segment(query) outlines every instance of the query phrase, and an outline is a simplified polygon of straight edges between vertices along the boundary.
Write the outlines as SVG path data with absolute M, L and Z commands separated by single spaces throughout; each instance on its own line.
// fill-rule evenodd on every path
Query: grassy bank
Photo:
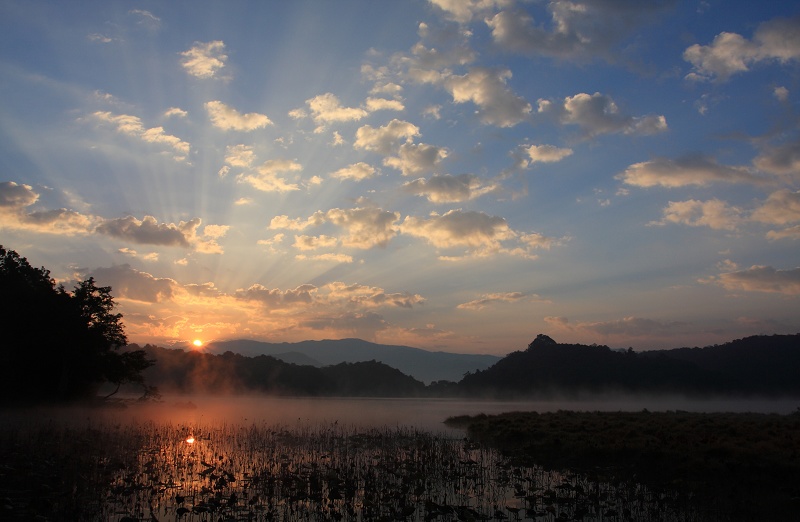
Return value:
M 737 520 L 800 520 L 800 411 L 790 415 L 738 413 L 645 412 L 582 412 L 560 411 L 551 413 L 515 412 L 490 416 L 454 417 L 447 420 L 447 425 L 465 427 L 470 438 L 500 449 L 519 463 L 537 463 L 549 469 L 566 469 L 611 481 L 636 481 L 655 488 L 676 491 L 714 518 Z

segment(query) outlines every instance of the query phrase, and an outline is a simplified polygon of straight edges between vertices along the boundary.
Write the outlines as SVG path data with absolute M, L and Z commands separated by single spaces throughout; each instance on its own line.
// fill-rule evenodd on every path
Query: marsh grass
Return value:
M 470 440 L 403 427 L 369 428 L 331 424 L 270 425 L 258 423 L 87 422 L 83 424 L 45 422 L 6 426 L 0 434 L 2 465 L 0 469 L 0 495 L 3 499 L 2 518 L 15 520 L 194 521 L 262 521 L 341 520 L 367 521 L 478 520 L 697 520 L 690 512 L 681 509 L 677 497 L 635 484 L 615 484 L 570 473 L 548 472 L 534 463 L 516 464 L 500 452 Z
M 789 415 L 746 413 L 693 413 L 677 411 L 643 412 L 584 412 L 562 411 L 549 413 L 515 412 L 490 416 L 454 417 L 446 421 L 449 425 L 465 427 L 470 436 L 499 450 L 517 464 L 535 463 L 549 469 L 568 469 L 586 474 L 594 480 L 622 484 L 632 480 L 647 485 L 657 491 L 674 491 L 679 502 L 700 512 L 707 518 L 722 520 L 800 520 L 800 411 Z

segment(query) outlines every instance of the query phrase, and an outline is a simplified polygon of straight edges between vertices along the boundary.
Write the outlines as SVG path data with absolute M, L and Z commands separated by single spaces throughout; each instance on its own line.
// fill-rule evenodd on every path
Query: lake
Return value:
M 800 405 L 800 398 L 720 398 L 701 400 L 678 397 L 623 396 L 619 395 L 567 400 L 501 401 L 453 399 L 381 398 L 278 397 L 270 396 L 204 396 L 182 397 L 166 396 L 162 403 L 148 406 L 135 405 L 124 409 L 60 410 L 37 410 L 34 416 L 40 420 L 47 419 L 64 422 L 79 422 L 84 419 L 91 420 L 103 417 L 115 422 L 145 422 L 149 420 L 196 424 L 231 423 L 251 423 L 288 426 L 335 423 L 359 427 L 404 426 L 436 432 L 455 432 L 442 423 L 448 417 L 461 415 L 494 414 L 512 411 L 530 411 L 545 412 L 561 410 L 586 411 L 658 411 L 679 410 L 693 412 L 750 412 L 787 414 L 796 411 Z
M 0 490 L 12 519 L 91 520 L 121 521 L 162 520 L 388 520 L 429 521 L 484 520 L 492 518 L 549 520 L 566 519 L 602 521 L 620 519 L 616 514 L 629 513 L 632 520 L 694 521 L 706 520 L 680 492 L 652 490 L 634 481 L 605 481 L 568 472 L 546 471 L 539 466 L 513 465 L 496 451 L 465 439 L 463 431 L 446 427 L 442 421 L 451 416 L 501 413 L 511 411 L 631 411 L 762 412 L 789 413 L 797 410 L 799 399 L 690 400 L 685 398 L 601 397 L 579 400 L 521 401 L 491 401 L 446 399 L 310 398 L 285 397 L 166 397 L 163 403 L 125 407 L 7 410 L 2 413 L 0 454 L 7 470 L 24 469 L 25 473 L 0 476 Z M 715 513 L 718 505 L 711 501 L 706 508 Z

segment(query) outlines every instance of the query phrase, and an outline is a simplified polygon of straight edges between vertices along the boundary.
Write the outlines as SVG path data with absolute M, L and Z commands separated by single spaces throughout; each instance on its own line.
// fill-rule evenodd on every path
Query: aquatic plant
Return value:
M 548 472 L 538 465 L 515 465 L 498 451 L 470 440 L 401 426 L 372 428 L 341 425 L 337 423 L 281 425 L 242 423 L 88 422 L 82 426 L 49 423 L 10 427 L 2 431 L 5 467 L 0 475 L 0 496 L 6 499 L 5 513 L 10 519 L 28 520 L 38 516 L 50 520 L 102 520 L 116 522 L 152 521 L 319 520 L 383 521 L 462 520 L 695 520 L 691 513 L 679 509 L 674 496 L 649 490 L 640 484 L 611 484 L 570 473 Z M 25 469 L 23 462 L 35 456 L 35 462 Z

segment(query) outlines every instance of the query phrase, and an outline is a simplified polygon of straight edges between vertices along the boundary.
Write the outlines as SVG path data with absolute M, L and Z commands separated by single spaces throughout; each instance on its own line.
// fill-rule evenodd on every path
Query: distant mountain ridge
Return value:
M 144 372 L 146 379 L 165 393 L 239 394 L 262 393 L 278 395 L 305 396 L 416 397 L 426 394 L 426 386 L 420 381 L 382 363 L 371 361 L 351 363 L 341 363 L 320 368 L 308 365 L 299 365 L 285 362 L 268 355 L 247 356 L 227 351 L 223 355 L 145 345 L 143 349 L 156 363 Z
M 427 384 L 442 380 L 458 382 L 466 373 L 483 370 L 502 360 L 499 356 L 479 354 L 460 354 L 437 351 L 432 351 L 400 345 L 384 345 L 353 338 L 336 340 L 312 340 L 293 343 L 271 343 L 246 339 L 210 342 L 206 346 L 207 353 L 220 354 L 228 351 L 247 356 L 269 355 L 285 362 L 321 367 L 345 363 L 365 362 L 374 360 L 383 363 Z
M 738 395 L 800 395 L 800 334 L 791 335 L 753 336 L 706 348 L 686 348 L 640 352 L 629 351 L 619 352 L 602 345 L 560 344 L 545 335 L 540 335 L 523 351 L 513 352 L 488 369 L 468 375 L 458 383 L 460 393 L 471 395 L 489 395 L 509 397 L 565 393 L 640 392 L 651 393 L 681 393 L 693 395 L 731 394 Z
M 514 351 L 485 369 L 467 370 L 461 379 L 442 379 L 442 368 L 433 368 L 435 376 L 428 384 L 395 366 L 414 367 L 391 357 L 417 357 L 417 363 L 446 365 L 448 360 L 463 364 L 456 371 L 454 363 L 446 370 L 459 373 L 466 363 L 458 355 L 410 348 L 378 345 L 361 340 L 313 341 L 273 344 L 250 341 L 231 341 L 210 346 L 221 353 L 165 348 L 147 345 L 142 349 L 157 363 L 145 372 L 146 381 L 167 392 L 188 393 L 269 393 L 283 395 L 324 396 L 442 397 L 517 399 L 591 395 L 610 393 L 680 394 L 694 397 L 737 396 L 800 397 L 800 334 L 789 335 L 753 336 L 706 348 L 682 348 L 642 352 L 613 350 L 603 345 L 561 344 L 541 333 L 524 351 Z M 234 350 L 265 350 L 300 361 L 315 361 L 317 365 L 288 362 L 262 352 L 248 356 Z M 126 349 L 137 350 L 138 345 L 129 345 Z M 301 353 L 303 349 L 314 356 Z

